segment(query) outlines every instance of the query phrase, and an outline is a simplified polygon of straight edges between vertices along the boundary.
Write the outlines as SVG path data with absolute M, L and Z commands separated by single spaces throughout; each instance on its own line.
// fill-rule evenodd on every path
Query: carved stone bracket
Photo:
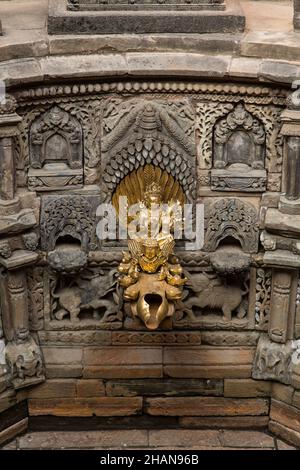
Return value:
M 39 256 L 35 253 L 18 250 L 8 259 L 4 259 L 0 260 L 4 268 L 1 275 L 0 282 L 0 294 L 3 329 L 6 342 L 5 353 L 10 372 L 12 383 L 15 389 L 18 389 L 44 380 L 42 355 L 39 347 L 30 335 L 29 327 L 28 294 L 27 280 L 25 267 L 34 264 Z
M 295 352 L 296 346 L 294 341 L 289 341 L 285 344 L 282 344 L 274 342 L 266 335 L 261 335 L 258 343 L 253 366 L 252 376 L 254 379 L 269 380 L 273 380 L 281 382 L 285 384 L 291 384 L 292 364 L 292 354 Z
M 6 354 L 12 377 L 12 383 L 15 389 L 23 388 L 35 384 L 37 384 L 45 380 L 43 361 L 40 348 L 32 337 L 28 336 L 25 340 L 15 340 L 8 343 L 6 347 Z

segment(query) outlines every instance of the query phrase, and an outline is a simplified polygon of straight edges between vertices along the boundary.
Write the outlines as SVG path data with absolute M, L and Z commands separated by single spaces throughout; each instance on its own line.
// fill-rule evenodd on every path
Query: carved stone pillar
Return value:
M 10 311 L 13 312 L 12 323 L 16 338 L 25 335 L 29 328 L 28 314 L 27 295 L 27 285 L 26 274 L 25 270 L 20 270 L 16 271 L 8 271 L 7 276 L 7 287 L 9 302 Z
M 272 340 L 278 343 L 285 343 L 287 339 L 288 331 L 291 296 L 292 283 L 293 281 L 293 272 L 286 269 L 273 269 L 272 278 L 272 288 L 270 308 L 270 312 L 269 335 Z
M 23 256 L 17 254 L 2 262 L 5 266 L 6 270 L 2 275 L 0 285 L 1 290 L 3 327 L 5 337 L 8 342 L 6 346 L 6 353 L 7 361 L 11 371 L 12 377 L 12 382 L 15 389 L 38 383 L 44 380 L 42 355 L 38 345 L 30 334 L 29 329 L 29 318 L 27 292 L 27 284 L 26 271 L 23 267 L 35 263 L 37 259 L 37 253 L 23 252 Z
M 15 191 L 15 182 L 14 159 L 14 145 L 13 138 L 18 134 L 18 130 L 17 126 L 21 119 L 15 112 L 16 104 L 14 98 L 8 96 L 6 99 L 6 104 L 0 107 L 0 199 L 9 200 L 14 199 Z
M 281 133 L 284 137 L 284 166 L 283 189 L 283 193 L 280 199 L 279 207 L 281 212 L 289 214 L 300 214 L 300 105 L 299 96 L 300 90 L 297 90 L 290 95 L 287 102 L 288 106 L 281 116 L 282 124 Z M 298 86 L 297 81 L 294 86 Z
M 2 324 L 5 341 L 4 352 L 5 361 L 8 367 L 3 362 L 0 372 L 0 387 L 3 376 L 9 372 L 9 382 L 17 389 L 36 383 L 44 380 L 41 351 L 29 331 L 28 293 L 27 288 L 27 277 L 26 267 L 36 263 L 39 255 L 35 252 L 38 244 L 38 237 L 36 233 L 31 231 L 36 225 L 37 221 L 35 214 L 28 196 L 15 197 L 14 139 L 18 132 L 17 124 L 22 120 L 15 112 L 16 102 L 13 97 L 8 96 L 4 105 L 0 106 L 0 265 L 1 269 L 0 276 L 0 295 Z M 3 350 L 4 343 L 0 335 L 1 345 Z

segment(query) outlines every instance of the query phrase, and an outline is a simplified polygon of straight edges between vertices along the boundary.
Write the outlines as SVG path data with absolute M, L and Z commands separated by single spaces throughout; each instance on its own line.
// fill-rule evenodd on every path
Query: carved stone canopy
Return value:
M 120 181 L 128 174 L 140 167 L 149 164 L 167 171 L 182 187 L 188 200 L 195 198 L 196 182 L 196 163 L 193 120 L 193 110 L 186 100 L 172 102 L 162 101 L 131 100 L 125 103 L 113 101 L 109 102 L 105 112 L 104 125 L 105 135 L 102 140 L 103 162 L 103 178 L 110 198 Z

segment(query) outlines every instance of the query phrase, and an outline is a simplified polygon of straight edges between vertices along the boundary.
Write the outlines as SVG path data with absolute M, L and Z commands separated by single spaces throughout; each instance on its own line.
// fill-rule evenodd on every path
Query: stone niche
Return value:
M 247 110 L 243 103 L 239 103 L 229 114 L 217 122 L 214 128 L 214 151 L 213 168 L 211 174 L 212 190 L 254 192 L 265 191 L 266 187 L 265 152 L 265 144 L 266 136 L 264 126 L 260 121 Z
M 67 0 L 49 0 L 48 30 L 49 34 L 75 34 L 79 33 L 88 34 L 153 33 L 206 33 L 243 31 L 245 26 L 245 19 L 238 0 L 148 0 L 139 0 L 131 1 L 121 0 L 104 2 L 97 0 Z
M 32 124 L 30 131 L 30 159 L 31 167 L 28 176 L 30 188 L 39 191 L 48 191 L 60 189 L 69 189 L 82 187 L 83 183 L 83 158 L 82 135 L 82 129 L 80 124 L 76 118 L 57 106 L 54 106 L 38 117 Z

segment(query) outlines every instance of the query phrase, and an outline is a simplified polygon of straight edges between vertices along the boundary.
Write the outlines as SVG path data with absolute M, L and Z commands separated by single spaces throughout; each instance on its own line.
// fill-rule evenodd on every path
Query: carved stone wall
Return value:
M 172 405 L 177 420 L 185 399 L 207 395 L 215 398 L 218 411 L 229 406 L 233 397 L 247 416 L 253 414 L 257 423 L 266 423 L 273 384 L 299 391 L 300 373 L 296 357 L 300 333 L 299 294 L 299 221 L 294 199 L 280 193 L 291 177 L 291 171 L 286 171 L 291 158 L 286 142 L 297 128 L 299 108 L 286 110 L 287 90 L 240 84 L 156 81 L 112 82 L 106 83 L 88 83 L 45 86 L 15 92 L 10 107 L 0 113 L 0 156 L 2 177 L 0 181 L 0 292 L 2 319 L 0 339 L 0 395 L 11 389 L 16 397 L 19 389 L 47 380 L 40 386 L 27 388 L 30 415 L 58 415 L 81 416 L 84 403 L 87 415 L 149 415 L 172 414 L 169 393 L 171 386 L 179 406 Z M 140 172 L 147 165 L 156 168 L 178 187 L 189 203 L 204 203 L 204 247 L 185 252 L 183 242 L 178 242 L 176 252 L 186 278 L 182 299 L 176 303 L 174 316 L 164 320 L 156 332 L 149 331 L 138 317 L 133 317 L 123 300 L 123 292 L 117 281 L 117 272 L 125 242 L 116 240 L 99 241 L 96 234 L 97 208 L 101 202 L 110 203 L 123 182 L 138 184 Z M 152 399 L 154 382 L 159 385 L 161 396 Z M 66 385 L 67 396 L 60 396 L 59 385 Z M 204 386 L 204 381 L 212 381 L 211 388 Z M 183 382 L 186 389 L 178 391 Z

